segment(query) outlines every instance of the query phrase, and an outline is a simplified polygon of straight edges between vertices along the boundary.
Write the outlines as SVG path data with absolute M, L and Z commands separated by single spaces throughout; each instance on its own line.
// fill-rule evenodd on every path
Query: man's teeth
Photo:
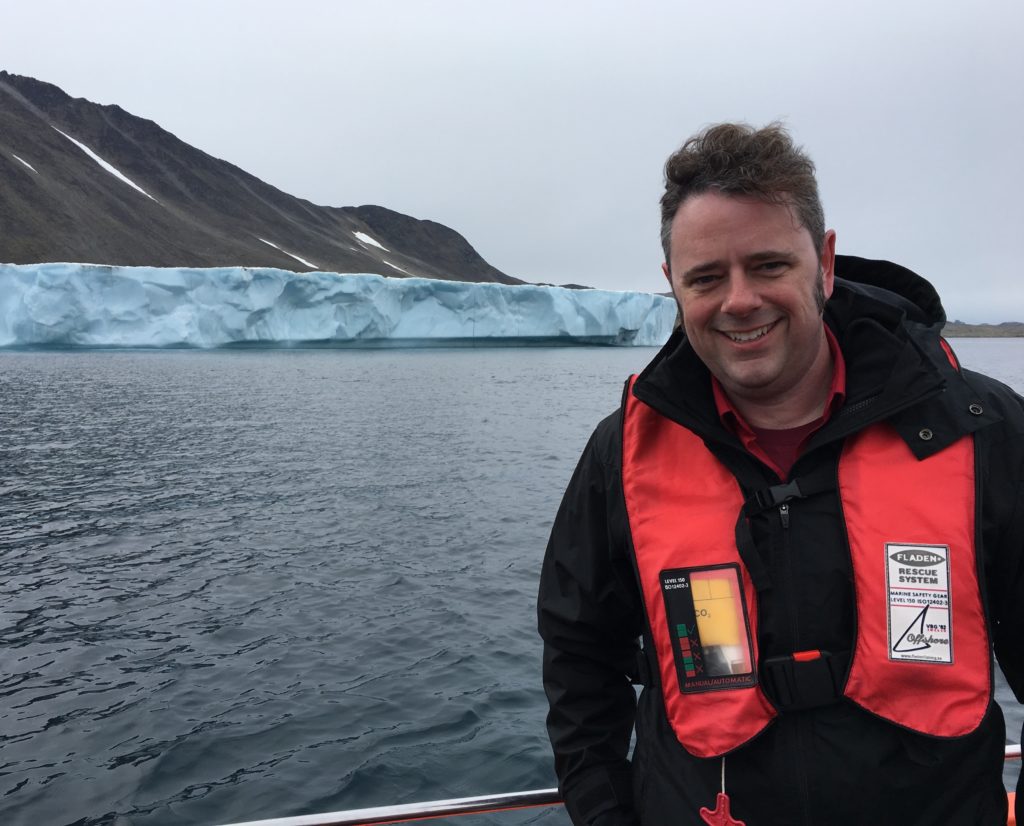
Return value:
M 774 324 L 769 324 L 748 332 L 726 332 L 726 335 L 732 340 L 738 342 L 747 342 L 755 340 L 767 334 Z

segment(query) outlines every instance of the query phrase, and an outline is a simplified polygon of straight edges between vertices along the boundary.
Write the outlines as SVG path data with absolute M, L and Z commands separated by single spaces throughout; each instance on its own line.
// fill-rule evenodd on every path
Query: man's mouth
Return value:
M 749 331 L 740 332 L 734 331 L 721 331 L 733 341 L 739 343 L 745 343 L 754 341 L 766 335 L 778 322 L 771 322 L 771 323 Z

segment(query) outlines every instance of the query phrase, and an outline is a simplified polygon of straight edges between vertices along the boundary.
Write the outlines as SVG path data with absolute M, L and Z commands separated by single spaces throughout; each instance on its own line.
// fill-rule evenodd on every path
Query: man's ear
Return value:
M 671 293 L 675 297 L 675 291 L 672 282 L 671 274 L 668 263 L 666 262 L 662 264 L 662 271 L 669 285 Z M 674 325 L 673 330 L 678 330 L 683 327 L 682 312 L 678 299 L 676 297 L 677 311 L 677 317 Z
M 836 232 L 830 229 L 826 232 L 823 240 L 821 256 L 819 262 L 820 269 L 822 273 L 822 286 L 826 300 L 831 296 L 834 288 L 835 264 Z

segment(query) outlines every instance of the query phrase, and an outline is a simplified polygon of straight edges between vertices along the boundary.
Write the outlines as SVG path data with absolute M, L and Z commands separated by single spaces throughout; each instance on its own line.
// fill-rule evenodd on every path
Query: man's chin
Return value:
M 719 381 L 728 396 L 753 401 L 761 401 L 773 398 L 777 393 L 776 387 L 778 374 L 764 371 L 748 371 L 746 372 L 733 372 L 728 374 L 723 378 L 719 377 Z

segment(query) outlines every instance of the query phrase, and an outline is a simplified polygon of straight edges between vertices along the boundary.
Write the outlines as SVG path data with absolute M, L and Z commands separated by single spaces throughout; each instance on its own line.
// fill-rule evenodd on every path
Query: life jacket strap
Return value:
M 641 686 L 648 687 L 652 685 L 651 673 L 652 667 L 646 647 L 642 646 L 637 649 L 632 672 L 628 675 L 630 680 L 631 684 Z
M 836 491 L 838 487 L 834 469 L 830 466 L 826 465 L 783 483 L 756 490 L 747 497 L 744 507 L 747 516 L 752 516 L 796 499 L 803 499 L 823 493 Z
M 831 653 L 827 651 L 814 650 L 797 652 L 789 655 L 768 658 L 763 661 L 760 668 L 762 688 L 779 711 L 784 712 L 813 708 L 832 704 L 842 698 L 845 681 L 850 662 L 850 652 Z

